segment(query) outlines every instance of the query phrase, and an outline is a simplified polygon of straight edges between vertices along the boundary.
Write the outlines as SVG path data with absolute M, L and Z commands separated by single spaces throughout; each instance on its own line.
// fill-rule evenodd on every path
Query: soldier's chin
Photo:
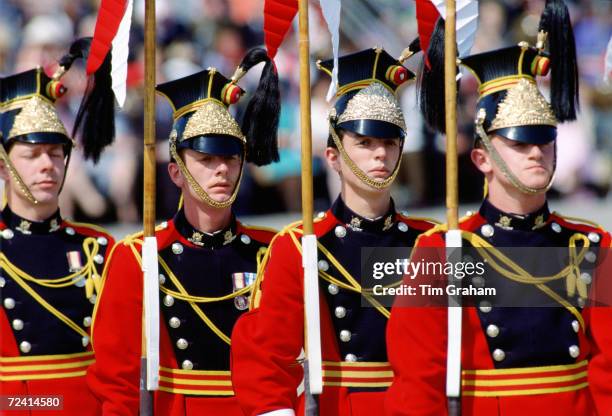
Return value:
M 231 193 L 223 192 L 212 192 L 214 193 L 209 193 L 209 197 L 213 199 L 215 201 L 219 203 L 224 203 L 228 201 L 231 197 L 232 195 Z
M 523 184 L 531 188 L 538 189 L 542 189 L 546 187 L 548 184 L 550 178 L 548 174 L 547 176 L 539 178 L 530 178 L 530 179 L 523 182 Z
M 32 194 L 37 201 L 42 204 L 52 203 L 56 203 L 58 198 L 58 194 L 57 190 L 37 190 L 33 192 L 32 193 Z

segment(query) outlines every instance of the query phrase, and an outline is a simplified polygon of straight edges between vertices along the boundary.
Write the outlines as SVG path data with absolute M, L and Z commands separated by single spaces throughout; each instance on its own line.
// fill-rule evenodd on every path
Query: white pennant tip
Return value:
M 112 89 L 119 107 L 123 107 L 126 98 L 127 78 L 127 62 L 129 54 L 129 35 L 131 23 L 133 7 L 133 0 L 128 0 L 125 12 L 120 23 L 117 33 L 112 42 L 112 60 L 111 67 Z

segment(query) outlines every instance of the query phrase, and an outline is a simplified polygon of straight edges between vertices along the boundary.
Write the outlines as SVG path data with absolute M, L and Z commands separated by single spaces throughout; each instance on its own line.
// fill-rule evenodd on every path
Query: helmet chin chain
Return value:
M 178 154 L 176 148 L 176 138 L 171 138 L 170 143 L 170 152 L 172 157 L 177 164 L 180 171 L 186 179 L 188 183 L 202 201 L 211 206 L 219 209 L 226 208 L 232 205 L 236 199 L 242 177 L 243 170 L 244 158 L 241 163 L 240 171 L 240 175 L 229 199 L 225 201 L 219 202 L 210 197 L 207 193 L 197 182 L 188 170 L 184 162 Z
M 29 202 L 34 205 L 38 205 L 40 203 L 33 195 L 23 180 L 11 161 L 3 145 L 0 144 L 0 158 L 5 164 L 11 176 L 18 185 L 20 190 Z M 58 193 L 59 196 L 63 188 L 65 181 L 67 173 L 68 167 L 70 161 L 71 153 L 68 153 L 65 164 L 64 174 L 62 180 Z
M 479 137 L 482 141 L 487 151 L 491 156 L 494 162 L 499 168 L 505 176 L 515 188 L 524 193 L 530 195 L 538 194 L 547 192 L 552 187 L 556 172 L 556 148 L 555 151 L 555 157 L 553 169 L 553 173 L 550 178 L 547 184 L 543 187 L 538 188 L 530 187 L 521 182 L 512 172 L 492 144 L 489 137 L 485 131 L 483 126 L 485 115 L 481 108 L 476 121 L 476 131 Z
M 344 161 L 349 167 L 352 172 L 365 184 L 376 190 L 384 189 L 390 186 L 393 182 L 398 174 L 402 157 L 400 152 L 398 160 L 392 174 L 387 178 L 381 181 L 378 181 L 371 178 L 356 165 L 349 156 L 346 151 L 331 122 L 330 125 L 330 134 Z

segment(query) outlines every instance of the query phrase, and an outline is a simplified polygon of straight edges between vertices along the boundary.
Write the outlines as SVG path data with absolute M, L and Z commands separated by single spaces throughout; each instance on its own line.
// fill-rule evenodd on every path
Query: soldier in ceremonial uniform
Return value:
M 59 78 L 88 47 L 88 40 L 78 40 L 73 46 L 71 53 L 62 58 L 59 69 L 51 79 L 40 67 L 0 79 L 0 177 L 5 183 L 5 204 L 0 214 L 0 328 L 0 390 L 3 395 L 56 395 L 63 400 L 62 409 L 50 414 L 75 415 L 97 415 L 100 411 L 97 401 L 90 393 L 85 380 L 86 369 L 94 360 L 90 337 L 93 310 L 107 253 L 113 244 L 111 236 L 99 227 L 68 221 L 59 212 L 58 201 L 70 156 L 75 144 L 58 117 L 54 103 L 66 91 Z M 30 414 L 30 410 L 15 412 L 4 408 L 2 414 Z M 88 135 L 83 138 L 88 141 L 94 135 Z M 106 91 L 112 100 L 112 91 Z M 91 150 L 92 142 L 85 145 Z
M 235 400 L 230 377 L 230 336 L 235 320 L 248 309 L 250 290 L 255 279 L 258 263 L 274 233 L 267 229 L 245 226 L 234 217 L 231 206 L 236 197 L 245 161 L 263 165 L 277 158 L 276 133 L 279 111 L 278 79 L 272 62 L 262 48 L 250 51 L 232 78 L 228 79 L 212 68 L 158 86 L 156 90 L 172 104 L 174 122 L 170 137 L 171 162 L 168 167 L 170 178 L 182 190 L 183 205 L 173 218 L 157 227 L 156 234 L 159 254 L 160 342 L 159 390 L 154 395 L 154 413 L 160 415 L 211 415 L 242 416 L 241 411 Z M 114 249 L 104 275 L 104 287 L 94 319 L 93 341 L 98 360 L 88 373 L 89 386 L 103 404 L 103 415 L 137 415 L 139 411 L 139 381 L 142 343 L 143 275 L 141 268 L 142 232 L 120 241 Z M 250 102 L 241 128 L 229 112 L 229 106 L 237 102 L 244 92 L 236 83 L 253 65 L 265 61 L 259 88 Z
M 557 123 L 575 118 L 574 100 L 577 92 L 575 65 L 570 56 L 559 59 L 558 47 L 573 51 L 571 27 L 552 26 L 542 25 L 536 48 L 522 42 L 517 46 L 465 57 L 460 60 L 477 78 L 480 85 L 472 160 L 488 181 L 488 194 L 479 211 L 460 220 L 464 250 L 489 255 L 484 277 L 464 278 L 463 287 L 497 287 L 497 296 L 476 296 L 462 311 L 461 369 L 461 410 L 463 415 L 612 415 L 612 388 L 609 381 L 612 376 L 612 314 L 609 307 L 589 307 L 587 298 L 610 284 L 611 258 L 609 254 L 610 234 L 592 222 L 562 216 L 549 210 L 546 196 L 555 172 Z M 394 380 L 385 400 L 386 415 L 446 415 L 448 411 L 445 398 L 447 343 L 447 308 L 440 306 L 408 307 L 397 299 L 390 318 L 387 339 Z M 413 253 L 432 257 L 432 247 L 445 247 L 443 225 L 421 236 Z M 552 104 L 547 102 L 538 89 L 535 77 L 546 73 L 550 65 L 552 73 Z M 542 50 L 547 35 L 551 39 L 550 56 Z M 506 299 L 511 293 L 520 295 L 519 302 Z M 560 45 L 553 44 L 561 35 L 569 37 Z M 572 247 L 584 256 L 572 258 Z M 563 262 L 554 261 L 557 254 L 563 255 Z M 526 306 L 520 299 L 530 299 Z
M 383 394 L 391 379 L 384 337 L 389 311 L 363 292 L 360 265 L 360 248 L 369 246 L 390 247 L 412 247 L 417 236 L 433 226 L 433 222 L 409 217 L 396 211 L 389 189 L 398 171 L 406 127 L 395 93 L 397 88 L 414 76 L 399 61 L 380 48 L 373 48 L 339 58 L 339 83 L 336 102 L 330 113 L 330 135 L 325 155 L 329 164 L 341 178 L 341 193 L 328 211 L 318 215 L 313 225 L 318 241 L 318 262 L 320 289 L 320 315 L 323 368 L 323 392 L 319 397 L 320 415 L 339 416 L 375 414 L 382 408 Z M 261 290 L 255 297 L 255 309 L 239 320 L 233 333 L 232 376 L 238 400 L 247 415 L 299 415 L 304 413 L 303 399 L 297 391 L 303 376 L 303 370 L 298 358 L 304 345 L 304 314 L 303 273 L 300 240 L 302 233 L 301 223 L 288 226 L 276 236 L 271 245 L 257 284 Z M 317 64 L 320 69 L 330 75 L 334 64 L 331 60 Z M 362 306 L 362 295 L 372 303 L 372 307 Z

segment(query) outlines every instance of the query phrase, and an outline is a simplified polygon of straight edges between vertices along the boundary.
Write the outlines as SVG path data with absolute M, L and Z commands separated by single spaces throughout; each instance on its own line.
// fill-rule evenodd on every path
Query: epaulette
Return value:
M 264 271 L 271 254 L 271 250 L 277 238 L 282 237 L 290 233 L 296 232 L 302 234 L 302 220 L 298 220 L 287 225 L 277 232 L 271 240 L 269 244 L 269 247 L 264 256 L 261 262 L 258 266 L 258 270 L 256 279 L 254 283 L 249 308 L 250 311 L 258 307 L 261 296 L 261 284 L 264 278 Z
M 278 236 L 281 236 L 286 234 L 287 232 L 292 231 L 297 231 L 301 232 L 302 228 L 302 220 L 300 220 L 289 224 L 282 228 L 275 236 L 272 241 Z
M 128 235 L 118 242 L 118 246 L 120 244 L 126 245 L 125 246 L 133 244 L 133 243 L 142 244 L 143 242 L 144 230 L 139 231 Z M 166 220 L 161 223 L 154 228 L 156 233 L 164 230 L 168 228 L 168 224 Z
M 419 235 L 415 241 L 415 247 L 422 238 L 431 236 L 438 233 L 447 233 L 448 229 L 447 223 L 437 223 L 433 227 Z M 469 212 L 469 213 L 458 219 L 459 224 L 459 228 L 461 229 L 461 225 L 475 217 L 477 214 L 477 212 Z
M 240 224 L 243 228 L 251 230 L 269 232 L 275 234 L 279 231 L 275 229 L 270 227 L 260 226 L 245 224 L 241 222 Z
M 436 233 L 440 233 L 441 232 L 445 233 L 448 229 L 447 223 L 444 223 L 436 222 L 433 227 L 421 234 L 421 236 L 430 236 Z M 467 221 L 476 215 L 478 213 L 471 213 L 460 218 L 459 221 L 459 225 Z M 434 221 L 436 220 L 431 220 Z
M 327 219 L 327 213 L 326 211 L 322 211 L 318 213 L 317 213 L 313 219 L 313 223 L 317 223 Z
M 87 231 L 85 230 L 92 232 L 89 234 L 96 234 L 94 235 L 103 234 L 107 236 L 110 236 L 110 234 L 107 230 L 102 227 L 98 226 L 94 224 L 77 222 L 72 221 L 64 220 L 65 224 L 77 230 L 82 231 Z
M 440 224 L 440 222 L 432 218 L 424 217 L 420 217 L 410 216 L 405 212 L 398 212 L 397 215 L 402 219 L 410 223 L 417 223 L 419 222 L 428 224 L 432 226 L 435 226 Z
M 589 226 L 594 228 L 602 232 L 606 232 L 603 226 L 597 223 L 582 218 L 566 216 L 562 215 L 555 211 L 551 214 L 561 219 L 568 224 L 580 226 Z
M 237 221 L 239 229 L 243 229 L 245 231 L 250 232 L 250 237 L 262 243 L 269 244 L 271 241 L 274 235 L 276 235 L 278 231 L 272 228 L 268 227 L 247 225 Z

